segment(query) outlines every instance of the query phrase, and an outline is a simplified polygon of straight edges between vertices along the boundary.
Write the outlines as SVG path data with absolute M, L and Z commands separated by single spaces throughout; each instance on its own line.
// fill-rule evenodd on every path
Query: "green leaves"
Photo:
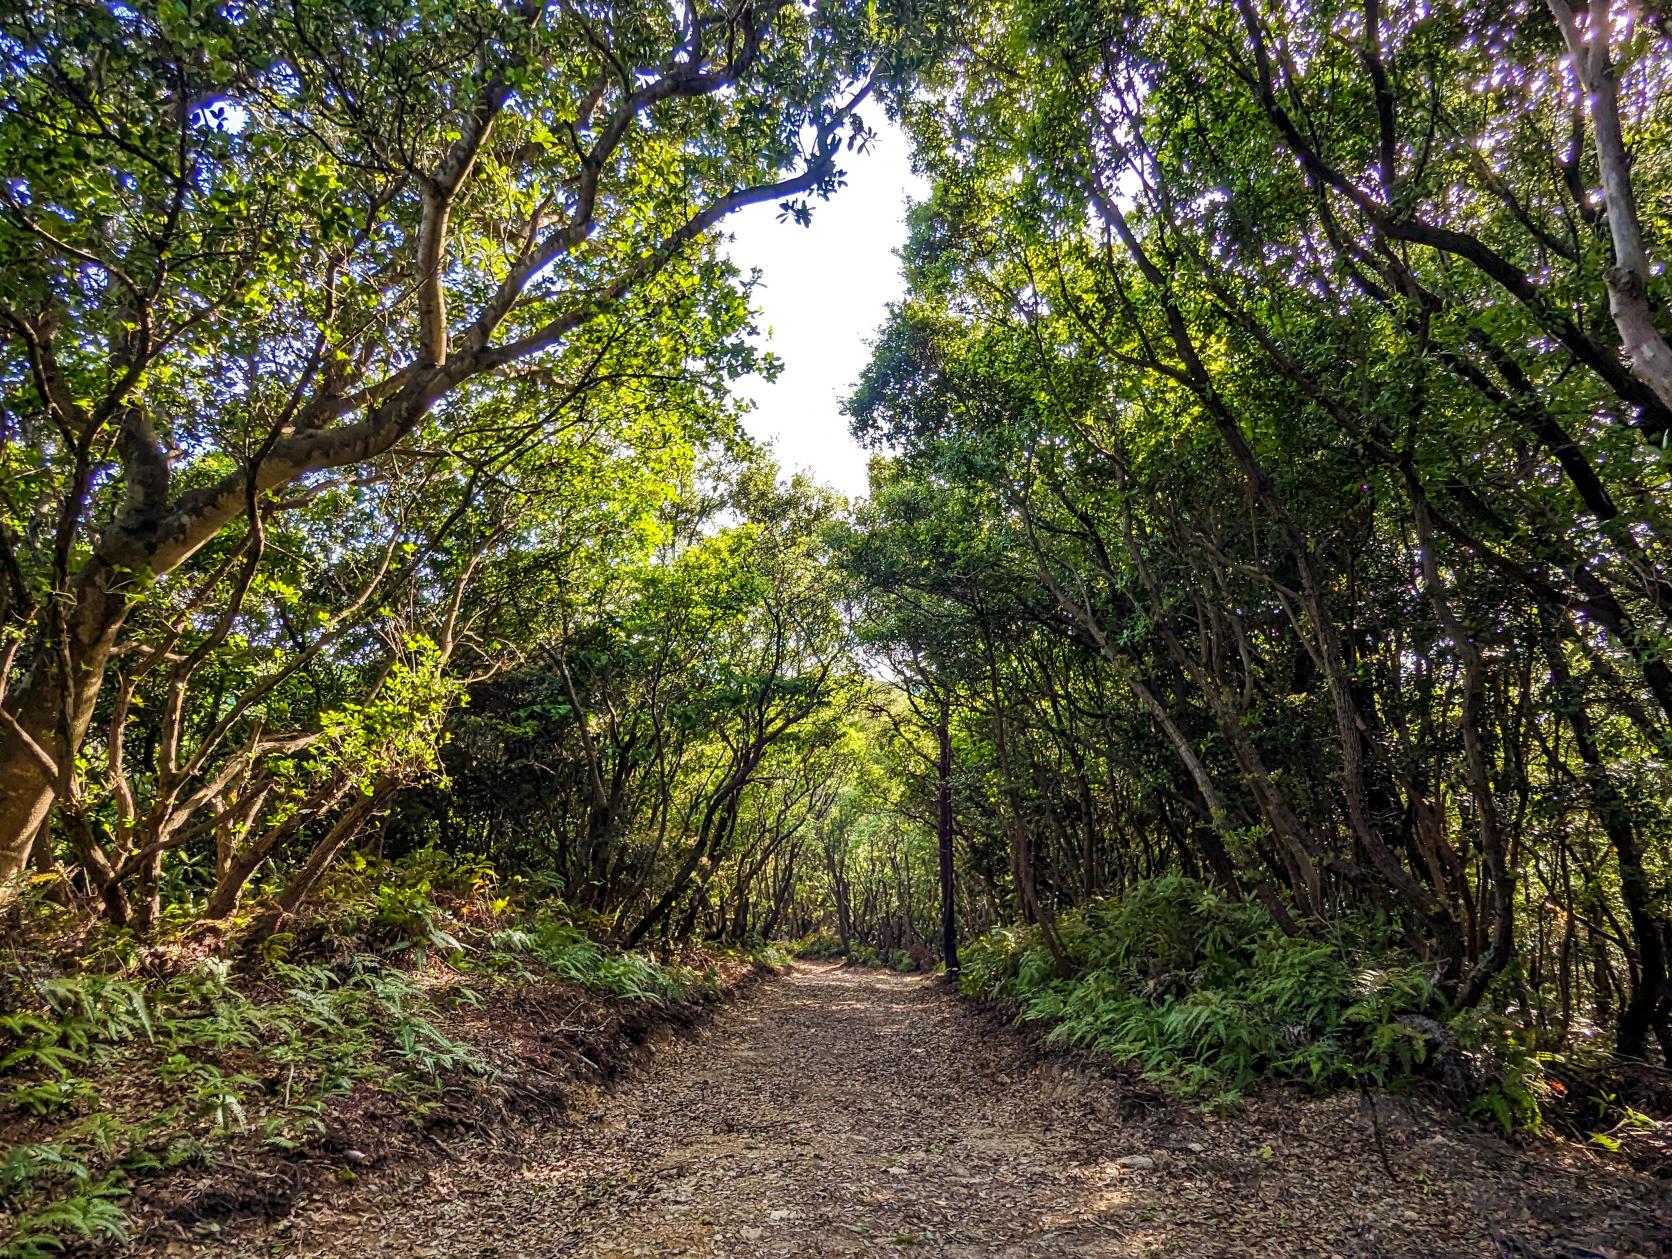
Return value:
M 448 712 L 463 692 L 461 684 L 443 675 L 444 660 L 433 641 L 414 635 L 403 643 L 403 656 L 393 663 L 373 697 L 366 704 L 351 704 L 321 715 L 323 739 L 312 754 L 316 772 L 329 776 L 345 772 L 363 794 L 370 795 L 377 784 L 415 782 L 439 768 L 439 751 Z

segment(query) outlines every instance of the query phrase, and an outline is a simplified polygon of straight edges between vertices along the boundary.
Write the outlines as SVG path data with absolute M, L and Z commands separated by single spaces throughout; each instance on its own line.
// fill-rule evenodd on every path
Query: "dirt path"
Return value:
M 387 1173 L 293 1220 L 280 1251 L 317 1256 L 764 1256 L 919 1254 L 958 1256 L 1665 1254 L 1642 1186 L 1575 1154 L 1528 1153 L 1398 1113 L 1382 1118 L 1397 1183 L 1382 1170 L 1356 1099 L 1309 1102 L 1277 1097 L 1218 1121 L 1176 1104 L 1157 1105 L 1146 1089 L 1041 1061 L 1021 1040 L 923 979 L 818 966 L 763 988 L 697 1038 L 677 1042 L 577 1127 L 531 1134 L 520 1162 L 482 1150 L 401 1181 Z M 1594 1251 L 1552 1248 L 1550 1236 L 1585 1241 Z

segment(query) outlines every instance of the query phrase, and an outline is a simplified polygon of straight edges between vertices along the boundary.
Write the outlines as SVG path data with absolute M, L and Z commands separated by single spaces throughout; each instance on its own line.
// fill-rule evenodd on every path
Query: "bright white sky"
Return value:
M 927 198 L 928 185 L 911 171 L 908 140 L 893 123 L 871 119 L 879 134 L 866 153 L 844 153 L 847 182 L 828 202 L 814 202 L 811 227 L 777 221 L 777 202 L 748 207 L 729 219 L 731 260 L 745 272 L 758 267 L 762 279 L 754 294 L 766 343 L 785 363 L 775 383 L 752 377 L 740 383 L 740 392 L 758 405 L 744 423 L 753 436 L 772 443 L 785 472 L 803 469 L 850 498 L 865 496 L 867 455 L 851 437 L 840 404 L 857 381 L 885 315 L 885 306 L 904 292 L 895 250 L 905 242 L 904 215 L 907 201 Z

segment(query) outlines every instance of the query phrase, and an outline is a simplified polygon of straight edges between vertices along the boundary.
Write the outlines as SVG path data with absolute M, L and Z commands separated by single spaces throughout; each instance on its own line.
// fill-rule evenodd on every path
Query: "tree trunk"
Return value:
M 96 564 L 74 585 L 74 605 L 66 615 L 73 690 L 67 712 L 71 748 L 59 747 L 60 717 L 66 715 L 59 671 L 44 651 L 19 684 L 9 721 L 0 721 L 0 904 L 12 897 L 26 869 L 33 842 L 50 811 L 57 793 L 55 772 L 42 758 L 60 763 L 76 755 L 90 725 L 111 650 L 127 610 L 126 597 L 110 590 L 112 575 L 102 564 Z
M 1616 854 L 1622 896 L 1634 933 L 1639 965 L 1636 985 L 1622 1010 L 1616 1030 L 1616 1050 L 1622 1057 L 1642 1058 L 1650 1031 L 1659 1031 L 1668 1019 L 1668 1005 L 1672 1000 L 1672 986 L 1668 980 L 1665 922 L 1654 912 L 1654 895 L 1643 862 L 1637 827 L 1630 808 L 1607 766 L 1588 713 L 1574 688 L 1559 643 L 1547 643 L 1546 652 L 1553 678 L 1563 695 L 1568 723 L 1585 772 L 1584 776 L 1592 810 Z
M 254 940 L 263 940 L 275 932 L 284 919 L 292 916 L 317 885 L 342 849 L 359 831 L 364 822 L 387 797 L 390 788 L 384 784 L 378 784 L 371 794 L 360 795 L 317 843 L 302 867 L 287 883 L 270 912 L 264 915 L 254 929 Z
M 955 883 L 951 789 L 952 751 L 948 721 L 944 711 L 937 728 L 938 747 L 937 778 L 937 831 L 939 863 L 942 951 L 947 975 L 956 979 L 960 970 L 957 946 Z

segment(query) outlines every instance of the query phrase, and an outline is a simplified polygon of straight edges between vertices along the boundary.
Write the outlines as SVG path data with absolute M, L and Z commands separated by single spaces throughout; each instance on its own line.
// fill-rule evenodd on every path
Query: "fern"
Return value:
M 90 1242 L 100 1238 L 124 1243 L 129 1237 L 127 1216 L 115 1202 L 127 1191 L 112 1178 L 94 1184 L 84 1184 L 71 1194 L 19 1213 L 15 1218 L 10 1235 L 0 1242 L 0 1259 L 35 1259 L 64 1252 L 68 1237 Z
M 1331 939 L 1291 938 L 1280 931 L 1261 906 L 1235 901 L 1185 878 L 1168 877 L 1137 884 L 1124 899 L 1095 902 L 1061 918 L 1056 927 L 1062 947 L 1080 968 L 1066 979 L 1035 928 L 999 928 L 971 943 L 965 950 L 961 987 L 968 996 L 1014 1001 L 1019 1020 L 1051 1024 L 1050 1043 L 1094 1050 L 1130 1064 L 1175 1091 L 1220 1107 L 1264 1079 L 1288 1080 L 1321 1090 L 1356 1083 L 1397 1084 L 1427 1070 L 1433 1043 L 1418 1027 L 1447 1015 L 1423 966 L 1390 950 L 1367 925 Z M 1472 1104 L 1479 1114 L 1511 1128 L 1537 1121 L 1537 1069 L 1517 1046 L 1513 1028 L 1476 1026 L 1466 1015 L 1451 1027 L 1462 1043 L 1493 1046 L 1494 1066 Z
M 15 1109 L 31 1115 L 42 1116 L 96 1100 L 96 1090 L 88 1080 L 72 1077 L 60 1078 L 32 1085 L 19 1085 L 7 1095 L 7 1102 Z

